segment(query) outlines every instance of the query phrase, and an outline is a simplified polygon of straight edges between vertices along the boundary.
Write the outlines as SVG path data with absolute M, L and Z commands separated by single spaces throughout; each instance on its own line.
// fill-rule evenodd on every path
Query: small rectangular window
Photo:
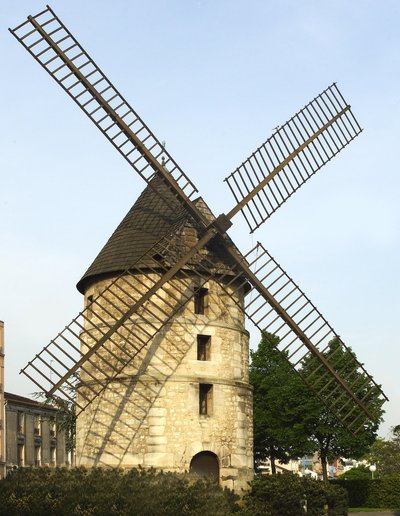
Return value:
M 208 289 L 204 288 L 195 288 L 194 293 L 194 313 L 197 314 L 205 314 L 205 308 L 206 310 Z
M 24 433 L 24 413 L 20 411 L 18 411 L 17 414 L 17 431 L 20 433 Z
M 50 464 L 51 466 L 55 466 L 56 464 L 56 447 L 54 446 L 53 445 L 50 449 Z
M 35 415 L 34 418 L 34 434 L 36 435 L 40 435 L 41 433 L 41 426 L 40 417 L 39 415 Z
M 204 335 L 197 335 L 197 360 L 202 361 L 206 361 L 210 360 L 211 338 L 210 336 Z
M 91 318 L 92 318 L 93 314 L 93 310 L 92 306 L 93 300 L 93 295 L 89 295 L 87 298 L 87 303 L 88 317 Z
M 36 467 L 40 466 L 41 462 L 41 447 L 38 445 L 34 447 L 34 464 Z
M 199 384 L 199 415 L 211 415 L 213 408 L 213 385 L 209 384 Z
M 55 437 L 56 435 L 56 421 L 54 417 L 51 417 L 49 421 L 49 429 L 50 437 Z
M 17 447 L 17 465 L 20 467 L 24 466 L 24 445 L 22 444 L 18 444 Z

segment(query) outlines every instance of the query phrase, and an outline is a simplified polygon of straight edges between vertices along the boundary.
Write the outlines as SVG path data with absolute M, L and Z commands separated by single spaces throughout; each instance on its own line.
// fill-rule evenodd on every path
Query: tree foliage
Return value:
M 313 422 L 311 434 L 321 460 L 324 480 L 327 480 L 327 463 L 338 457 L 350 457 L 354 459 L 362 458 L 376 439 L 383 412 L 379 406 L 374 406 L 374 402 L 369 402 L 369 408 L 376 413 L 379 418 L 375 421 L 369 421 L 364 424 L 362 430 L 355 434 L 346 429 L 341 422 L 315 397 Z M 345 377 L 351 377 L 353 390 L 357 392 L 358 398 L 363 400 L 369 387 L 366 375 L 356 370 L 357 364 L 356 357 L 350 348 L 341 347 L 339 339 L 335 338 L 329 342 L 328 349 L 324 352 L 324 356 L 334 368 L 340 370 Z M 328 388 L 332 389 L 333 400 L 340 398 L 340 389 L 335 391 L 335 385 L 329 386 L 330 379 L 321 368 L 314 376 L 314 384 L 317 391 Z M 316 358 L 312 357 L 303 364 L 302 372 L 307 377 L 309 370 L 314 370 Z M 350 410 L 345 407 L 342 411 Z M 342 400 L 337 406 L 343 404 Z
M 376 475 L 378 477 L 385 475 L 396 474 L 400 474 L 400 424 L 391 429 L 391 435 L 389 439 L 378 438 L 372 445 L 366 457 L 369 463 L 376 464 L 377 468 Z
M 272 460 L 279 460 L 284 463 L 293 457 L 299 457 L 310 451 L 318 451 L 322 464 L 324 480 L 327 480 L 327 463 L 335 458 L 342 457 L 361 458 L 375 440 L 380 420 L 365 424 L 363 430 L 355 435 L 349 432 L 304 383 L 287 361 L 285 355 L 276 348 L 280 338 L 266 333 L 262 337 L 259 348 L 251 354 L 250 380 L 254 388 L 254 442 L 256 462 L 268 457 Z M 334 367 L 351 374 L 353 386 L 360 389 L 358 395 L 362 397 L 367 386 L 365 374 L 355 370 L 355 356 L 351 350 L 343 348 L 337 339 L 333 339 L 323 354 Z M 333 398 L 339 395 L 339 388 L 335 396 L 334 384 L 329 385 L 330 377 L 324 374 L 324 368 L 320 368 L 313 375 L 313 383 L 316 390 L 329 388 L 333 390 Z M 305 377 L 316 368 L 316 359 L 312 355 L 302 363 L 302 372 Z M 383 411 L 377 408 L 377 413 L 381 416 Z
M 257 350 L 251 352 L 250 381 L 253 387 L 254 432 L 254 451 L 256 466 L 267 458 L 271 460 L 273 472 L 276 459 L 285 464 L 292 458 L 296 458 L 310 450 L 310 445 L 307 428 L 309 416 L 308 404 L 309 396 L 299 376 L 295 373 L 285 357 L 276 347 L 279 338 L 265 332 Z

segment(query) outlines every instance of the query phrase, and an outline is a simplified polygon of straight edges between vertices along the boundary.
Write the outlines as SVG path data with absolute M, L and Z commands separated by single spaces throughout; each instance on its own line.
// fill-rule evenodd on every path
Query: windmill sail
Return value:
M 190 199 L 198 190 L 139 116 L 60 20 L 51 8 L 46 9 L 35 16 L 29 16 L 25 22 L 10 31 L 17 39 L 84 112 L 141 177 L 148 183 L 156 171 L 166 170 L 180 189 Z
M 252 233 L 264 222 L 313 175 L 356 137 L 362 130 L 335 83 L 334 83 L 316 97 L 282 126 L 245 161 L 231 174 L 225 179 Z M 257 186 L 259 190 L 255 195 L 253 191 Z M 246 199 L 250 196 L 251 200 Z
M 193 298 L 194 290 L 200 288 L 211 278 L 215 271 L 204 274 L 199 273 L 193 263 L 202 259 L 203 252 L 192 256 L 192 265 L 187 268 L 180 268 L 178 274 L 168 278 L 168 282 L 162 277 L 168 273 L 170 260 L 177 262 L 184 254 L 182 248 L 174 246 L 175 231 L 167 237 L 163 237 L 143 256 L 128 269 L 111 281 L 101 293 L 92 299 L 88 306 L 73 319 L 21 372 L 28 377 L 49 397 L 59 397 L 74 400 L 78 408 L 77 413 L 83 410 L 99 396 L 110 383 L 123 373 L 136 368 L 142 362 L 146 347 L 162 330 Z M 161 285 L 152 294 L 144 296 L 142 292 L 149 292 L 157 284 Z M 76 389 L 80 395 L 75 396 Z
M 373 379 L 312 302 L 261 244 L 257 243 L 255 247 L 245 254 L 240 267 L 235 265 L 237 275 L 232 275 L 229 281 L 221 281 L 222 289 L 234 285 L 239 290 L 245 283 L 253 285 L 247 294 L 247 301 L 242 309 L 246 315 L 262 333 L 267 332 L 280 337 L 277 347 L 303 379 L 307 386 L 317 394 L 330 411 L 352 432 L 357 433 L 367 421 L 376 421 L 379 417 L 379 409 L 387 398 L 380 387 Z M 245 267 L 253 273 L 249 275 L 244 273 Z M 343 353 L 346 353 L 346 362 L 343 361 Z M 332 351 L 332 343 L 336 344 Z M 364 378 L 364 382 L 360 382 L 360 378 Z

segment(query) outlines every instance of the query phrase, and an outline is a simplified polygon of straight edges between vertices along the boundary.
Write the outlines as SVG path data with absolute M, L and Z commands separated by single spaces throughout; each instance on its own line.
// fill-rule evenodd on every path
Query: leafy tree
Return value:
M 389 439 L 378 438 L 372 445 L 366 457 L 369 463 L 377 465 L 377 475 L 400 474 L 400 425 L 391 428 L 391 435 Z
M 351 434 L 325 406 L 316 395 L 311 392 L 287 361 L 285 356 L 277 348 L 279 337 L 265 333 L 257 350 L 251 353 L 250 380 L 254 389 L 254 448 L 256 465 L 268 457 L 271 461 L 272 472 L 275 473 L 275 460 L 287 463 L 290 458 L 299 457 L 310 451 L 318 451 L 321 461 L 324 481 L 328 479 L 327 464 L 335 458 L 340 457 L 362 458 L 375 440 L 383 411 L 378 407 L 374 407 L 379 417 L 377 422 L 365 424 L 363 430 L 355 435 Z M 356 371 L 355 356 L 350 349 L 343 348 L 337 339 L 333 339 L 324 354 L 330 363 L 352 378 L 352 382 L 362 399 L 368 386 L 364 373 Z M 334 384 L 327 385 L 331 378 L 324 374 L 324 368 L 319 368 L 313 375 L 313 383 L 317 390 L 327 388 L 334 389 Z M 315 357 L 311 356 L 304 361 L 301 372 L 306 376 L 317 368 L 318 364 Z
M 251 351 L 250 382 L 253 386 L 254 428 L 254 451 L 256 467 L 268 457 L 271 462 L 272 473 L 276 474 L 276 460 L 286 464 L 291 458 L 296 458 L 311 450 L 307 427 L 309 420 L 309 414 L 308 407 L 309 395 L 301 379 L 292 368 L 283 354 L 276 347 L 280 338 L 268 333 L 264 333 L 257 351 Z
M 374 401 L 369 402 L 370 407 L 378 416 L 377 421 L 365 423 L 362 430 L 355 435 L 349 432 L 338 420 L 318 399 L 314 397 L 313 418 L 313 427 L 311 431 L 311 437 L 319 454 L 322 465 L 323 479 L 328 480 L 327 467 L 328 460 L 332 460 L 336 457 L 349 457 L 356 459 L 363 457 L 377 437 L 377 431 L 382 418 L 383 411 L 378 405 L 374 406 Z M 325 358 L 347 378 L 351 377 L 353 387 L 360 399 L 365 397 L 369 386 L 366 375 L 362 372 L 357 371 L 356 357 L 350 348 L 346 349 L 341 346 L 338 339 L 334 338 L 329 344 L 327 349 L 324 353 Z M 330 378 L 325 374 L 322 367 L 313 375 L 313 382 L 317 391 L 328 388 L 333 389 L 333 397 L 339 397 L 340 393 L 335 394 L 334 385 L 329 385 Z M 316 370 L 316 358 L 310 357 L 303 363 L 302 372 L 306 377 L 311 370 Z

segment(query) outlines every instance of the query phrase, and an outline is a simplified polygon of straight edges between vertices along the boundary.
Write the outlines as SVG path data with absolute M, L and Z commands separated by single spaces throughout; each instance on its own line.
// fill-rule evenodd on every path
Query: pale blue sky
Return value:
M 389 426 L 400 423 L 399 348 L 399 209 L 400 173 L 398 159 L 400 131 L 400 0 L 273 1 L 199 0 L 152 1 L 52 0 L 52 8 L 168 148 L 216 213 L 227 211 L 234 205 L 223 179 L 281 124 L 329 84 L 336 81 L 365 131 L 352 144 L 324 168 L 251 237 L 239 214 L 231 234 L 244 251 L 259 239 L 303 289 L 383 387 L 390 399 L 381 433 L 385 435 Z M 0 141 L 1 190 L 0 203 L 0 317 L 6 325 L 6 390 L 27 395 L 35 389 L 17 371 L 77 314 L 83 301 L 74 286 L 145 185 L 77 107 L 6 30 L 46 7 L 37 0 L 2 1 L 0 7 L 1 110 Z

